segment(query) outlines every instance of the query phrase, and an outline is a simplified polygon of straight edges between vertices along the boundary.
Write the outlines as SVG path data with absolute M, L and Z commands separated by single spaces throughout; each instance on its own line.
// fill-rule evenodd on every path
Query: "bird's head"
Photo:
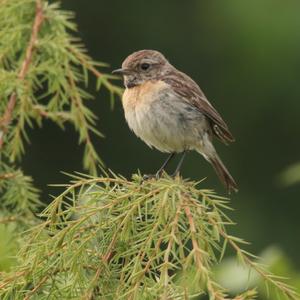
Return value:
M 142 84 L 148 81 L 157 80 L 166 73 L 171 66 L 168 61 L 160 52 L 153 50 L 142 50 L 133 53 L 124 60 L 122 64 L 122 68 L 113 71 L 114 74 L 120 74 L 124 76 L 124 84 L 126 88 L 131 88 Z

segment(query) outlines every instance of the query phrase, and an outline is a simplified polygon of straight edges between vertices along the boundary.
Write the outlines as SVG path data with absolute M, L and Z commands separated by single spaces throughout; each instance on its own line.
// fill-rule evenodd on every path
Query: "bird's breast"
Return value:
M 192 149 L 199 146 L 201 141 L 201 137 L 207 130 L 209 126 L 205 117 L 197 108 L 192 106 L 190 102 L 180 96 L 167 84 L 161 81 L 147 82 L 147 83 L 125 90 L 123 97 L 123 104 L 126 120 L 131 130 L 148 145 L 157 149 L 163 152 L 182 152 L 183 150 Z
M 133 132 L 150 146 L 153 146 L 159 149 L 160 147 L 160 142 L 163 138 L 160 137 L 160 135 L 162 124 L 160 106 L 161 100 L 169 88 L 167 84 L 162 81 L 150 81 L 141 85 L 125 90 L 122 101 L 126 120 L 130 128 Z
M 132 88 L 126 89 L 123 95 L 123 104 L 125 116 L 127 122 L 131 130 L 133 130 L 136 135 L 144 140 L 147 139 L 148 136 L 153 134 L 152 132 L 156 129 L 158 120 L 156 118 L 155 103 L 159 103 L 162 95 L 167 87 L 167 84 L 162 81 L 149 81 L 137 86 Z
M 151 105 L 151 102 L 155 101 L 159 96 L 159 95 L 164 89 L 168 87 L 168 86 L 165 82 L 161 81 L 149 81 L 139 85 L 131 88 L 127 88 L 124 93 L 122 99 L 123 105 L 125 112 L 128 110 L 135 109 L 138 107 Z

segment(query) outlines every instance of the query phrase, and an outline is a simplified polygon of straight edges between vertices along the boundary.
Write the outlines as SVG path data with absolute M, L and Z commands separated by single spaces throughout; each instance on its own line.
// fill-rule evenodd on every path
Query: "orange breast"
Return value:
M 157 99 L 158 93 L 167 87 L 166 83 L 162 81 L 149 81 L 142 84 L 141 85 L 128 89 L 126 89 L 123 95 L 122 102 L 123 100 L 123 105 L 125 110 L 129 109 L 133 109 L 138 105 L 144 105 L 149 104 L 153 101 Z

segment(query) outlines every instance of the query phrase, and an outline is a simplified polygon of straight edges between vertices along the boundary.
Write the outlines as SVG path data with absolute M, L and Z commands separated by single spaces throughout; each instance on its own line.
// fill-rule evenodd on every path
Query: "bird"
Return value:
M 229 193 L 233 191 L 237 192 L 237 185 L 217 153 L 213 143 L 213 138 L 217 138 L 226 145 L 235 140 L 224 120 L 208 100 L 196 82 L 189 76 L 175 68 L 166 58 L 163 54 L 155 50 L 142 50 L 131 53 L 122 63 L 122 67 L 111 72 L 123 76 L 125 90 L 122 96 L 122 101 L 125 117 L 129 127 L 135 134 L 150 147 L 170 155 L 156 173 L 157 179 L 161 176 L 168 164 L 175 155 L 183 153 L 173 175 L 176 176 L 179 172 L 187 152 L 193 150 L 199 153 L 211 164 L 220 180 Z

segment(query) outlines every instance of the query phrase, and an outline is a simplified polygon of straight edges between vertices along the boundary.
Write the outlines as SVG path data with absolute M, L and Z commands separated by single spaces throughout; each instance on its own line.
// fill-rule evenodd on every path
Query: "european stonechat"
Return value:
M 126 58 L 122 64 L 122 68 L 112 72 L 123 75 L 125 88 L 122 100 L 126 120 L 131 130 L 150 147 L 154 147 L 162 152 L 171 153 L 155 176 L 159 177 L 171 159 L 177 153 L 183 153 L 174 175 L 178 174 L 187 150 L 195 150 L 202 155 L 212 165 L 221 181 L 230 193 L 231 190 L 237 191 L 237 184 L 219 157 L 212 143 L 213 136 L 217 138 L 226 144 L 235 140 L 225 122 L 217 111 L 210 103 L 198 85 L 189 76 L 178 70 L 158 51 L 150 50 L 142 50 L 133 53 Z

